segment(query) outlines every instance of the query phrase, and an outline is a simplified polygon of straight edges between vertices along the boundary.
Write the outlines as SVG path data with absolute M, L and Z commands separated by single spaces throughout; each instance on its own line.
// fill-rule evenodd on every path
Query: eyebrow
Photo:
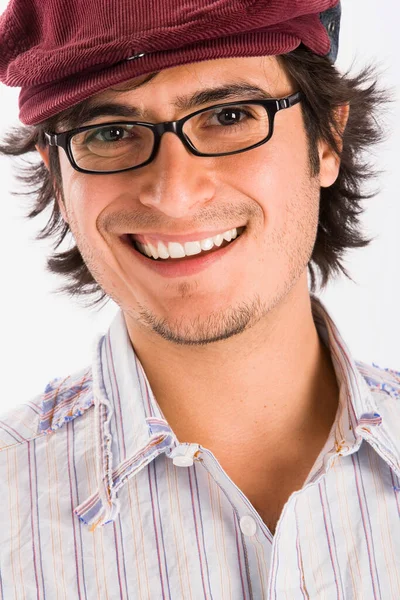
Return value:
M 252 96 L 248 99 L 270 99 L 276 97 L 260 87 L 246 82 L 228 83 L 218 87 L 205 89 L 197 92 L 191 95 L 179 96 L 174 100 L 173 105 L 177 109 L 185 111 L 194 109 L 204 104 L 226 100 L 234 99 L 238 100 L 247 97 Z M 93 100 L 88 100 L 74 107 L 69 111 L 59 120 L 62 125 L 71 128 L 75 128 L 99 117 L 108 116 L 116 116 L 144 120 L 148 113 L 135 106 L 120 103 L 110 102 L 101 102 Z

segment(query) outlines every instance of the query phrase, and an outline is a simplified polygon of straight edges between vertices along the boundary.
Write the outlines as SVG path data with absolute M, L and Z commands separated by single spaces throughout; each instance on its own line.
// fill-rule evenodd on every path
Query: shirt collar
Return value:
M 399 477 L 400 473 L 400 421 L 398 407 L 400 396 L 400 373 L 391 369 L 383 369 L 372 362 L 372 365 L 354 359 L 330 313 L 320 298 L 311 294 L 311 303 L 314 322 L 321 340 L 329 349 L 340 391 L 339 404 L 334 427 L 336 454 L 343 456 L 353 453 L 358 450 L 363 440 L 370 444 Z
M 103 525 L 115 519 L 119 511 L 118 491 L 125 483 L 127 479 L 134 476 L 158 455 L 166 451 L 169 456 L 179 444 L 172 430 L 164 418 L 151 390 L 148 380 L 139 360 L 132 347 L 122 312 L 118 311 L 106 335 L 100 338 L 95 347 L 95 353 L 92 370 L 96 433 L 97 465 L 99 489 L 74 510 L 79 518 L 93 530 L 99 525 Z
M 98 490 L 75 508 L 75 514 L 93 530 L 115 519 L 119 511 L 118 491 L 130 477 L 134 476 L 158 455 L 164 452 L 171 458 L 181 455 L 195 454 L 198 444 L 180 444 L 164 417 L 152 391 L 145 373 L 130 341 L 122 312 L 119 311 L 106 334 L 96 342 L 91 378 L 87 371 L 81 373 L 79 379 L 71 381 L 66 394 L 75 399 L 74 411 L 71 411 L 71 403 L 51 400 L 51 390 L 47 390 L 47 409 L 42 416 L 42 432 L 53 430 L 93 405 L 96 431 Z M 364 439 L 369 443 L 389 466 L 400 476 L 400 415 L 397 409 L 400 395 L 400 372 L 354 360 L 337 327 L 322 301 L 311 294 L 312 314 L 320 339 L 329 348 L 340 390 L 339 406 L 334 426 L 338 454 L 343 456 L 357 451 Z M 82 389 L 75 401 L 80 381 Z M 52 403 L 54 419 L 50 416 Z

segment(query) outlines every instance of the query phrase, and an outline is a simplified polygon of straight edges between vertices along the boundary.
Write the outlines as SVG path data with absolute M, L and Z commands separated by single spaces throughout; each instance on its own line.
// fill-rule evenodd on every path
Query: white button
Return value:
M 194 461 L 193 460 L 190 456 L 175 456 L 173 459 L 173 464 L 177 466 L 183 467 L 187 467 L 192 466 Z
M 194 458 L 199 452 L 199 444 L 193 444 L 184 443 L 177 446 L 169 453 L 169 457 L 172 458 L 174 465 L 182 467 L 191 467 L 194 463 Z
M 250 516 L 243 516 L 240 520 L 240 528 L 243 534 L 247 536 L 252 536 L 256 533 L 257 527 L 255 520 Z

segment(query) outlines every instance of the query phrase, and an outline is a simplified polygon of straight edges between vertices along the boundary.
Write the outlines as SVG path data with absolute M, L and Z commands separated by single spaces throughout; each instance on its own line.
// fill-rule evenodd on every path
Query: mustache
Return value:
M 205 207 L 201 212 L 193 216 L 190 222 L 185 222 L 181 220 L 165 220 L 160 213 L 151 212 L 144 209 L 125 209 L 114 212 L 101 213 L 97 219 L 97 226 L 102 230 L 109 232 L 121 231 L 122 232 L 147 231 L 168 230 L 175 231 L 178 225 L 180 231 L 190 231 L 199 228 L 215 228 L 227 226 L 237 227 L 241 225 L 262 211 L 258 204 L 240 202 L 221 206 L 216 204 L 212 207 Z

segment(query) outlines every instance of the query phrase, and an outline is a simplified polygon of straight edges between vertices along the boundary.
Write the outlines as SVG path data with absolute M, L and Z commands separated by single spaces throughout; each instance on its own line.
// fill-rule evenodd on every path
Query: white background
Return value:
M 43 391 L 48 381 L 86 366 L 91 360 L 93 341 L 106 330 L 118 307 L 110 301 L 102 310 L 85 308 L 72 299 L 53 293 L 61 280 L 45 272 L 45 259 L 50 250 L 49 242 L 34 242 L 35 234 L 45 222 L 43 217 L 29 222 L 23 217 L 25 200 L 11 194 L 19 188 L 11 173 L 11 160 L 0 157 L 1 207 L 0 233 L 1 281 L 0 313 L 2 318 L 0 369 L 1 383 L 0 412 L 26 401 Z M 377 146 L 370 158 L 384 172 L 371 186 L 382 190 L 376 197 L 366 202 L 366 213 L 363 219 L 365 235 L 378 237 L 369 247 L 353 251 L 346 255 L 345 265 L 357 284 L 342 277 L 331 284 L 321 296 L 356 359 L 400 370 L 399 266 L 400 246 L 400 205 L 398 188 L 400 127 L 400 111 L 397 103 L 392 105 L 385 118 L 389 133 L 387 141 Z M 400 73 L 397 1 L 385 0 L 384 6 L 375 0 L 342 0 L 343 11 L 338 66 L 343 71 L 353 64 L 352 73 L 360 70 L 362 66 L 372 61 L 379 63 L 383 84 L 392 87 L 399 96 Z M 18 122 L 18 90 L 0 85 L 0 135 L 11 125 Z M 0 0 L 0 13 L 6 8 L 7 0 Z

